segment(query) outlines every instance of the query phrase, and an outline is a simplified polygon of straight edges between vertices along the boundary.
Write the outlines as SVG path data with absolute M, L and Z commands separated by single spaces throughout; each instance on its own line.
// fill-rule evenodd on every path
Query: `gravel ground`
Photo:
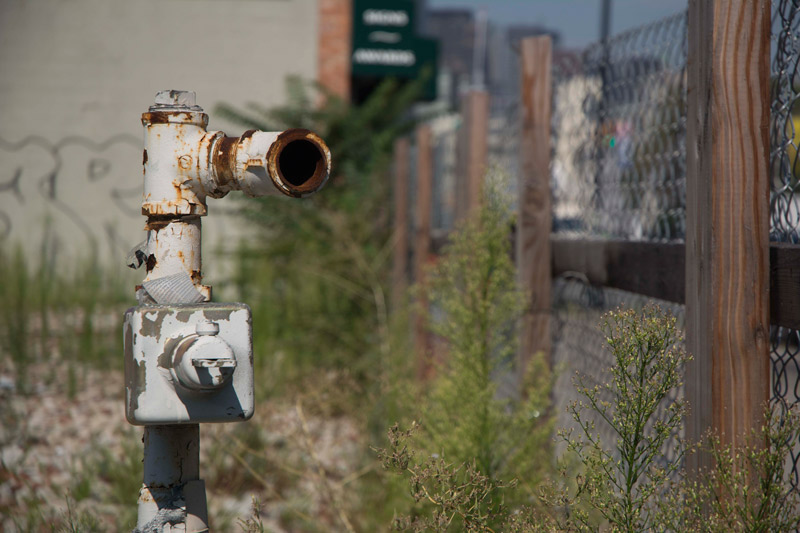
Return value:
M 51 526 L 65 525 L 71 512 L 73 521 L 90 518 L 97 521 L 99 531 L 114 531 L 128 527 L 135 518 L 136 489 L 141 478 L 141 429 L 127 425 L 123 407 L 124 385 L 122 372 L 80 369 L 73 395 L 68 394 L 68 376 L 54 373 L 49 364 L 29 367 L 27 395 L 16 390 L 14 373 L 0 365 L 0 531 L 52 531 Z M 326 416 L 296 401 L 282 401 L 259 404 L 254 419 L 245 424 L 204 425 L 201 429 L 201 473 L 207 484 L 211 522 L 217 531 L 239 531 L 238 521 L 252 515 L 251 504 L 254 495 L 262 502 L 259 515 L 267 531 L 347 530 L 348 484 L 364 471 L 362 458 L 365 448 L 362 433 L 354 422 L 342 416 Z

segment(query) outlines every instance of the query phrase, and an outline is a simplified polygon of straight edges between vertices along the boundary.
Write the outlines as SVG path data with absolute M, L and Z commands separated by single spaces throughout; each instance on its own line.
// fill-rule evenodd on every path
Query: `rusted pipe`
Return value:
M 242 333 L 228 334 L 227 341 L 212 342 L 211 327 L 192 335 L 210 337 L 202 342 L 193 340 L 176 359 L 162 360 L 173 337 L 162 338 L 164 323 L 153 318 L 157 313 L 155 305 L 179 308 L 185 305 L 209 306 L 211 288 L 201 285 L 201 217 L 207 214 L 207 197 L 219 198 L 236 189 L 252 197 L 280 194 L 300 198 L 318 191 L 327 181 L 331 166 L 331 153 L 323 140 L 313 132 L 301 128 L 278 132 L 249 131 L 238 137 L 229 137 L 218 131 L 207 132 L 208 117 L 195 102 L 195 94 L 187 91 L 162 91 L 142 118 L 144 129 L 144 179 L 142 212 L 147 218 L 147 239 L 131 253 L 139 259 L 130 263 L 134 267 L 145 265 L 147 273 L 143 283 L 137 287 L 138 312 L 126 316 L 126 397 L 129 405 L 148 397 L 147 410 L 142 405 L 125 410 L 130 422 L 144 424 L 144 483 L 140 492 L 136 532 L 167 531 L 208 532 L 204 482 L 199 477 L 199 421 L 230 421 L 229 405 L 240 413 L 237 419 L 246 420 L 253 413 L 252 334 L 249 310 L 237 322 Z M 225 396 L 201 396 L 211 390 L 216 390 L 225 380 L 210 384 L 197 377 L 198 360 L 205 371 L 216 376 L 208 365 L 225 364 L 238 370 L 226 370 L 230 383 Z M 208 402 L 213 400 L 211 407 L 225 412 L 224 417 L 210 416 Z M 141 316 L 141 326 L 135 330 L 128 316 Z M 208 351 L 188 357 L 189 350 L 197 351 L 205 345 Z M 230 309 L 248 309 L 242 304 L 225 304 Z M 156 331 L 144 336 L 145 322 Z M 231 349 L 221 354 L 218 348 L 224 345 Z M 157 338 L 154 346 L 145 339 Z M 176 371 L 168 365 L 182 364 Z
M 315 133 L 305 129 L 291 129 L 283 132 L 262 132 L 250 130 L 238 138 L 224 137 L 215 140 L 211 165 L 212 171 L 203 175 L 202 183 L 206 194 L 215 197 L 226 194 L 229 190 L 240 190 L 249 196 L 256 197 L 279 194 L 295 197 L 308 196 L 323 187 L 329 176 L 331 162 L 330 151 L 324 141 Z
M 206 131 L 208 116 L 194 102 L 194 94 L 182 91 L 164 91 L 157 96 L 156 103 L 141 117 L 144 128 L 144 184 L 142 212 L 147 218 L 147 237 L 143 251 L 147 258 L 147 282 L 182 272 L 190 273 L 193 284 L 206 300 L 210 300 L 211 288 L 201 284 L 200 217 L 207 214 L 207 197 L 219 198 L 234 190 L 240 190 L 249 196 L 283 195 L 299 198 L 312 194 L 324 186 L 328 179 L 331 167 L 331 153 L 325 142 L 314 132 L 304 129 L 291 129 L 281 132 L 247 131 L 239 137 L 230 137 L 219 131 Z
M 200 216 L 207 214 L 206 197 L 220 198 L 233 190 L 240 190 L 249 196 L 282 195 L 304 198 L 322 188 L 327 181 L 331 166 L 330 150 L 319 136 L 307 129 L 291 129 L 281 132 L 263 132 L 251 130 L 238 137 L 228 137 L 222 132 L 205 132 L 208 116 L 200 111 L 156 110 L 143 114 L 142 121 L 145 130 L 143 215 L 156 217 L 193 215 Z

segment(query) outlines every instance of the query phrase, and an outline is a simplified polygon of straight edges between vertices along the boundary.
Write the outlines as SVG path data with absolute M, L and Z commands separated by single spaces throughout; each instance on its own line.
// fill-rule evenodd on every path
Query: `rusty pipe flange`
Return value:
M 310 130 L 302 129 L 289 129 L 280 134 L 270 147 L 267 153 L 267 169 L 270 177 L 277 188 L 286 195 L 294 197 L 305 197 L 322 188 L 329 178 L 331 166 L 331 157 L 329 148 L 319 136 Z
M 230 190 L 237 189 L 252 197 L 281 194 L 293 197 L 308 196 L 321 188 L 328 179 L 331 164 L 330 151 L 324 141 L 313 132 L 303 129 L 292 129 L 282 132 L 264 132 L 253 130 L 246 131 L 239 138 L 222 136 L 216 137 L 209 152 L 211 158 L 209 166 L 210 172 L 201 175 L 203 189 L 209 196 L 222 196 Z

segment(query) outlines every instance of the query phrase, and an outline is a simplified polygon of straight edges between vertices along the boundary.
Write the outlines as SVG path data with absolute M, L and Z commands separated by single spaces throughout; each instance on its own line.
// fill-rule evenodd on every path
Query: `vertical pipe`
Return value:
M 156 279 L 184 272 L 189 273 L 195 283 L 199 285 L 201 270 L 201 220 L 199 216 L 191 216 L 167 220 L 149 221 L 146 226 L 147 233 L 146 244 L 149 256 L 146 262 L 147 275 L 145 281 Z
M 204 483 L 199 477 L 199 424 L 183 425 L 145 426 L 144 431 L 144 484 L 140 492 L 137 525 L 137 530 L 142 532 L 161 531 L 166 524 L 175 525 L 183 525 L 185 531 L 199 533 L 208 531 L 208 522 Z
M 147 215 L 147 274 L 146 281 L 181 273 L 187 274 L 201 291 L 207 288 L 200 286 L 201 272 L 201 226 L 199 216 L 206 213 L 205 200 L 194 195 L 188 203 L 184 197 L 185 191 L 174 184 L 187 156 L 177 157 L 182 147 L 203 137 L 207 118 L 194 103 L 194 94 L 182 91 L 164 91 L 157 96 L 156 105 L 169 106 L 169 121 L 151 111 L 142 115 L 145 132 L 145 190 L 143 210 Z M 144 474 L 138 502 L 137 532 L 147 533 L 178 528 L 182 531 L 200 533 L 208 531 L 207 508 L 204 483 L 199 477 L 199 424 L 145 426 L 143 439 L 144 449 Z M 187 303 L 176 297 L 167 304 Z M 158 135 L 152 132 L 158 127 Z
M 604 44 L 606 43 L 609 37 L 611 24 L 611 0 L 602 0 L 600 22 L 600 42 Z

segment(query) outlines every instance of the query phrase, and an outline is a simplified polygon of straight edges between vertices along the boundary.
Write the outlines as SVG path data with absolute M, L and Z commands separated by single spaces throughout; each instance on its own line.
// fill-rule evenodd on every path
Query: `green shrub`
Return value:
M 517 389 L 498 390 L 498 383 L 514 369 L 517 350 L 517 326 L 526 304 L 511 261 L 509 235 L 512 217 L 498 181 L 490 180 L 485 192 L 483 206 L 456 231 L 437 264 L 420 290 L 425 291 L 433 312 L 427 317 L 431 330 L 445 341 L 444 360 L 437 369 L 433 381 L 414 393 L 414 402 L 406 405 L 408 411 L 416 414 L 422 422 L 414 438 L 395 427 L 390 434 L 390 448 L 379 452 L 386 466 L 408 477 L 415 506 L 408 515 L 399 519 L 395 525 L 416 530 L 488 530 L 507 520 L 509 510 L 534 501 L 535 488 L 552 468 L 551 449 L 552 421 L 549 415 L 550 375 L 540 353 L 532 357 L 528 374 Z
M 221 105 L 216 109 L 220 114 L 247 127 L 274 130 L 299 127 L 315 130 L 329 145 L 332 155 L 332 176 L 322 192 L 302 200 L 273 197 L 244 201 L 242 213 L 257 225 L 260 237 L 257 244 L 242 245 L 235 286 L 253 309 L 256 354 L 270 354 L 274 361 L 258 361 L 271 369 L 275 393 L 280 393 L 284 384 L 297 382 L 317 370 L 346 369 L 362 384 L 379 382 L 380 361 L 388 357 L 388 316 L 385 296 L 392 245 L 389 223 L 389 181 L 386 176 L 394 140 L 414 125 L 407 112 L 419 90 L 418 83 L 402 87 L 391 81 L 382 84 L 364 104 L 355 107 L 328 93 L 319 107 L 319 92 L 293 78 L 287 82 L 289 101 L 285 106 L 269 109 L 251 103 L 244 111 Z
M 23 394 L 28 393 L 30 388 L 28 372 L 32 364 L 45 361 L 52 362 L 61 358 L 63 365 L 50 365 L 51 371 L 65 368 L 68 379 L 66 385 L 71 398 L 78 388 L 83 369 L 90 366 L 104 368 L 122 368 L 122 361 L 119 355 L 119 333 L 125 307 L 133 302 L 134 274 L 105 266 L 92 250 L 77 262 L 73 259 L 58 261 L 56 241 L 45 224 L 46 229 L 38 256 L 28 257 L 20 245 L 0 247 L 0 271 L 5 281 L 0 286 L 0 365 L 11 364 L 17 388 Z
M 561 432 L 569 450 L 576 453 L 583 468 L 578 484 L 576 499 L 572 504 L 574 511 L 567 519 L 573 522 L 569 527 L 593 529 L 600 525 L 580 507 L 585 503 L 615 531 L 636 532 L 659 529 L 657 500 L 667 491 L 670 480 L 680 467 L 684 451 L 680 445 L 676 445 L 669 461 L 662 460 L 667 442 L 676 436 L 683 422 L 685 403 L 682 399 L 669 400 L 670 395 L 682 385 L 684 363 L 689 359 L 682 347 L 682 339 L 677 331 L 675 317 L 663 314 L 657 307 L 647 307 L 640 313 L 630 310 L 619 310 L 605 315 L 601 328 L 613 358 L 611 370 L 612 380 L 601 385 L 587 385 L 584 376 L 578 376 L 576 385 L 584 400 L 573 403 L 569 409 L 577 425 L 577 437 L 570 431 Z M 615 435 L 615 443 L 601 442 L 592 420 L 586 416 L 587 409 L 599 416 Z
M 578 430 L 560 432 L 582 470 L 574 478 L 562 467 L 562 484 L 545 486 L 541 496 L 549 511 L 517 517 L 515 531 L 596 531 L 641 532 L 647 531 L 750 532 L 792 531 L 800 527 L 800 496 L 791 489 L 785 465 L 791 449 L 800 437 L 800 418 L 785 406 L 775 412 L 767 409 L 764 426 L 750 436 L 745 446 L 736 449 L 721 444 L 719 438 L 711 433 L 701 445 L 676 442 L 686 408 L 683 399 L 672 399 L 681 384 L 684 365 L 689 359 L 682 347 L 682 339 L 677 331 L 675 318 L 662 312 L 656 307 L 647 307 L 640 313 L 630 310 L 618 310 L 605 315 L 602 328 L 614 360 L 611 370 L 612 381 L 601 385 L 587 385 L 584 377 L 577 378 L 577 389 L 584 399 L 569 406 Z M 679 471 L 688 446 L 710 454 L 716 464 L 713 469 L 691 476 Z M 597 418 L 611 429 L 616 437 L 614 443 L 602 442 L 594 422 Z M 667 455 L 669 443 L 675 444 Z
M 667 503 L 663 507 L 662 520 L 671 531 L 691 531 L 715 533 L 732 532 L 762 533 L 795 531 L 800 528 L 800 494 L 791 489 L 790 474 L 785 468 L 791 452 L 800 437 L 800 417 L 796 411 L 778 403 L 773 409 L 766 408 L 764 424 L 749 435 L 744 445 L 739 447 L 722 444 L 718 436 L 709 434 L 698 449 L 712 456 L 715 467 L 693 478 L 685 479 L 674 488 Z

